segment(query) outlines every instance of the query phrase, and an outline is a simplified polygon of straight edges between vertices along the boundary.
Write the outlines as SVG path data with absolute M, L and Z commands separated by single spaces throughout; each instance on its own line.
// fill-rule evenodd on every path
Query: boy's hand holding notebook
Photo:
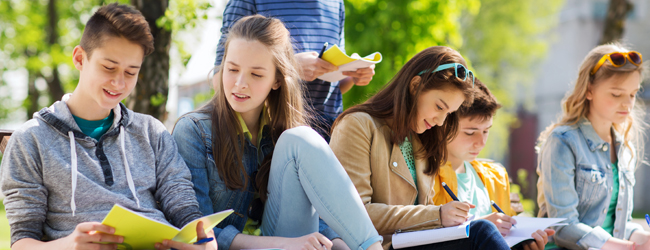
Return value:
M 115 204 L 111 210 L 101 223 L 115 228 L 115 235 L 119 235 L 124 237 L 124 242 L 118 245 L 118 249 L 155 249 L 155 243 L 159 243 L 166 239 L 171 239 L 178 242 L 189 243 L 195 242 L 197 237 L 196 232 L 196 227 L 200 220 L 203 222 L 203 227 L 207 233 L 211 230 L 220 222 L 234 211 L 231 209 L 227 210 L 199 218 L 187 224 L 181 229 L 163 223 L 143 216 L 120 205 Z
M 355 53 L 348 57 L 336 44 L 322 54 L 322 59 L 338 67 L 337 71 L 326 73 L 317 78 L 329 82 L 334 82 L 339 81 L 347 77 L 341 73 L 347 71 L 356 71 L 357 69 L 370 67 L 372 65 L 381 62 L 382 58 L 381 53 L 375 52 L 365 57 L 361 57 Z

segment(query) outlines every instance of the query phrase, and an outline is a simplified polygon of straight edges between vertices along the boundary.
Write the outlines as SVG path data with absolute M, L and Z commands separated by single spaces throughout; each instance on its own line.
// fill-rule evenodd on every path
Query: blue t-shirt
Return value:
M 489 195 L 485 186 L 473 167 L 468 161 L 464 161 L 465 173 L 457 173 L 458 195 L 459 200 L 463 201 L 467 201 L 476 206 L 475 208 L 469 210 L 469 215 L 475 215 L 477 218 L 491 214 L 492 210 Z
M 335 44 L 344 50 L 344 28 L 345 8 L 342 0 L 296 0 L 292 1 L 248 0 L 230 0 L 226 6 L 223 15 L 222 33 L 217 50 L 215 65 L 221 65 L 224 52 L 224 46 L 229 28 L 238 20 L 245 16 L 256 14 L 281 19 L 291 35 L 296 53 L 312 51 L 319 52 L 326 41 L 331 46 Z M 331 83 L 317 79 L 307 83 L 307 102 L 317 110 L 331 117 L 337 117 L 343 110 L 342 96 L 338 82 Z
M 109 130 L 112 125 L 114 118 L 114 114 L 111 109 L 109 116 L 103 119 L 99 120 L 92 121 L 83 119 L 73 115 L 75 121 L 83 133 L 94 139 L 98 140 Z

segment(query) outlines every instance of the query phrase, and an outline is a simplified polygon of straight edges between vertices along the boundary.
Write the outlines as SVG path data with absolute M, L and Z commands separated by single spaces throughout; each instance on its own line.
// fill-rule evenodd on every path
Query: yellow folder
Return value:
M 381 53 L 375 52 L 365 57 L 361 57 L 355 53 L 350 56 L 346 55 L 336 44 L 323 53 L 322 59 L 333 64 L 334 65 L 339 67 L 338 71 L 331 72 L 324 74 L 317 78 L 327 81 L 331 82 L 335 82 L 343 79 L 347 77 L 341 73 L 344 71 L 354 71 L 360 68 L 366 68 L 373 64 L 381 62 L 382 58 Z
M 154 244 L 161 242 L 165 239 L 171 239 L 178 242 L 191 243 L 196 241 L 196 226 L 199 221 L 203 221 L 203 228 L 208 232 L 234 211 L 231 209 L 227 210 L 199 218 L 189 223 L 180 229 L 156 220 L 141 215 L 116 203 L 101 223 L 115 228 L 115 235 L 119 235 L 124 237 L 124 242 L 118 245 L 118 249 L 124 249 L 128 250 L 135 249 L 155 249 Z

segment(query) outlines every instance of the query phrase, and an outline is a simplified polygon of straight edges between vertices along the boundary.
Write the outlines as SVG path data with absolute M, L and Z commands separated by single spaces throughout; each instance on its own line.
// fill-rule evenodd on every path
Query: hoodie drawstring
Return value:
M 75 145 L 76 145 L 75 140 L 74 134 L 71 130 L 68 133 L 70 139 L 71 161 L 71 177 L 72 183 L 71 188 L 72 192 L 70 206 L 74 217 L 76 210 L 75 197 L 75 193 L 77 185 L 78 167 L 76 150 Z M 128 162 L 126 157 L 125 142 L 125 135 L 124 127 L 120 125 L 120 132 L 119 137 L 122 154 L 122 159 L 125 167 L 125 171 L 129 188 L 136 202 L 138 207 L 140 208 L 140 202 L 137 196 L 135 187 Z
M 74 218 L 76 209 L 75 198 L 75 194 L 77 183 L 77 154 L 76 154 L 74 133 L 70 130 L 68 133 L 70 139 L 71 161 L 71 171 L 72 187 L 71 185 L 72 192 L 70 205 L 72 210 L 73 216 Z
M 128 185 L 130 190 L 136 201 L 138 207 L 140 208 L 140 203 L 138 197 L 137 197 L 135 188 L 129 165 L 126 157 L 125 142 L 125 135 L 124 127 L 120 125 L 120 134 L 119 134 L 122 153 L 123 162 L 125 166 L 125 169 L 127 180 Z

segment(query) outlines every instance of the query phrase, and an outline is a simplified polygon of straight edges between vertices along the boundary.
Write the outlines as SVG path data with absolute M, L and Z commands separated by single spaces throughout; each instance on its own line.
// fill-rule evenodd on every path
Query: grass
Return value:
M 3 203 L 2 203 L 0 199 L 0 250 L 10 249 L 10 229 L 7 218 L 6 219 L 6 214 Z

